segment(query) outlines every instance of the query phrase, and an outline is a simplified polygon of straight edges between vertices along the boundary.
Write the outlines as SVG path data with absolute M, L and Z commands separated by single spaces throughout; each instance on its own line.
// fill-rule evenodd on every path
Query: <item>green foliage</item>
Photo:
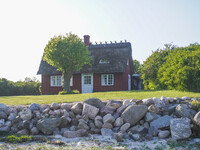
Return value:
M 0 78 L 0 96 L 6 96 L 23 95 L 38 95 L 40 94 L 39 89 L 39 88 L 41 84 L 40 82 L 36 80 L 37 81 L 30 80 L 32 81 L 21 81 L 13 82 L 8 80 L 4 78 Z
M 79 94 L 81 93 L 77 90 L 73 90 L 68 92 L 66 91 L 61 91 L 57 94 L 60 95 L 73 94 Z
M 31 136 L 21 135 L 23 136 L 11 135 L 9 136 L 7 136 L 4 140 L 5 142 L 14 143 L 30 142 L 32 140 Z
M 139 71 L 140 65 L 141 65 L 139 61 L 135 59 L 133 59 L 133 69 L 135 74 L 140 74 L 140 69 Z
M 199 110 L 197 109 L 200 108 L 200 102 L 199 102 L 195 100 L 194 100 L 190 103 L 193 105 L 193 109 L 195 110 Z
M 86 47 L 82 41 L 78 36 L 71 33 L 70 33 L 65 36 L 58 35 L 60 36 L 56 36 L 52 37 L 46 46 L 45 49 L 43 59 L 45 61 L 56 68 L 63 73 L 64 85 L 64 90 L 66 91 L 70 91 L 70 79 L 74 71 L 78 71 L 85 65 L 90 64 L 91 59 L 90 54 L 88 47 Z
M 142 74 L 142 78 L 144 83 L 145 89 L 149 89 L 153 90 L 158 89 L 183 90 L 181 91 L 200 91 L 200 45 L 196 44 L 192 44 L 187 47 L 174 47 L 174 46 L 169 49 L 169 47 L 162 50 L 158 50 L 153 53 L 144 63 L 141 70 Z

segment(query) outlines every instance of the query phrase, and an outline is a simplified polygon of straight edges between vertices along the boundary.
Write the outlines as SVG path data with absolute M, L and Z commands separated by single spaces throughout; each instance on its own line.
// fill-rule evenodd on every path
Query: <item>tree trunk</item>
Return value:
M 63 72 L 63 83 L 64 91 L 71 92 L 70 85 L 70 80 L 72 76 L 72 72 Z

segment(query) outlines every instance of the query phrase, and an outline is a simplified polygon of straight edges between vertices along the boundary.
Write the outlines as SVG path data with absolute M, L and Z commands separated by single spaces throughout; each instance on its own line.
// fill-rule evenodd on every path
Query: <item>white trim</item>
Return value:
M 128 74 L 128 91 L 132 90 L 131 89 L 131 76 L 132 75 Z
M 101 77 L 101 85 L 104 86 L 113 86 L 114 84 L 114 74 L 102 74 Z M 111 81 L 110 79 L 111 77 Z
M 110 62 L 106 59 L 100 59 L 99 63 L 102 64 L 109 64 Z
M 55 76 L 50 76 L 50 86 L 53 87 L 61 87 L 62 85 L 62 76 L 60 75 L 53 75 Z M 73 75 L 70 80 L 70 86 L 73 86 Z
M 81 74 L 81 81 L 82 93 L 92 93 L 93 91 L 93 74 Z

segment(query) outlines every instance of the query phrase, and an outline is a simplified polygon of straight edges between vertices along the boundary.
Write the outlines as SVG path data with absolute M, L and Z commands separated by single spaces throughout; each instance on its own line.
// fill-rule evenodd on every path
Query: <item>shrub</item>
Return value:
M 7 142 L 11 143 L 15 143 L 28 142 L 32 140 L 31 136 L 27 136 L 25 135 L 21 136 L 13 135 L 9 135 L 11 136 L 7 136 L 4 140 Z
M 195 110 L 199 110 L 198 109 L 200 106 L 200 102 L 199 102 L 195 100 L 194 100 L 190 103 L 193 105 L 193 109 Z
M 69 92 L 65 91 L 61 91 L 57 94 L 60 95 L 73 94 L 77 94 L 81 93 L 77 90 L 73 90 Z

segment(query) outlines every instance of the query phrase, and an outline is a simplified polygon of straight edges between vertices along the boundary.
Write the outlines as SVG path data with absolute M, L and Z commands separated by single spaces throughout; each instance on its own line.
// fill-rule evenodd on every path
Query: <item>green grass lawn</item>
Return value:
M 100 100 L 119 99 L 142 99 L 156 97 L 160 98 L 161 96 L 170 97 L 181 97 L 185 96 L 194 97 L 200 97 L 200 93 L 189 92 L 185 92 L 170 90 L 165 90 L 161 91 L 128 91 L 108 92 L 101 92 L 85 94 L 80 94 L 60 95 L 51 95 L 31 96 L 1 96 L 0 99 L 0 103 L 3 103 L 9 105 L 22 105 L 34 103 L 43 104 L 50 104 L 54 102 L 60 103 L 67 102 L 71 102 L 82 101 L 89 98 L 96 97 L 94 98 L 99 98 Z

